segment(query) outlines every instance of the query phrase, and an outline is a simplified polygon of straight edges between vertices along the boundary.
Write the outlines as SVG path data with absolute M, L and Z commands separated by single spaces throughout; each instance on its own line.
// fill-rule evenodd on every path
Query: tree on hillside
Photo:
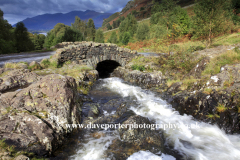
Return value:
M 95 39 L 95 35 L 96 31 L 94 23 L 95 22 L 91 19 L 89 19 L 87 25 L 87 40 L 90 41 L 94 41 Z
M 139 24 L 137 29 L 136 36 L 138 40 L 144 40 L 148 38 L 149 36 L 149 26 L 145 23 L 141 23 L 143 24 Z
M 107 29 L 110 30 L 112 29 L 112 27 L 108 22 L 107 27 Z
M 113 21 L 113 25 L 112 25 L 114 29 L 118 27 L 117 25 L 117 21 Z
M 172 16 L 174 15 L 173 12 L 177 6 L 175 1 L 173 0 L 162 0 L 161 3 L 157 1 L 156 0 L 152 9 L 152 15 L 150 19 L 150 23 L 153 24 L 158 24 L 166 26 L 167 30 L 171 27 L 172 23 L 171 20 L 173 19 Z
M 188 12 L 179 6 L 176 6 L 169 15 L 169 21 L 170 27 L 174 32 L 174 26 L 177 26 L 179 29 L 179 33 L 178 33 L 179 35 L 184 34 L 184 35 L 189 33 L 190 27 L 191 27 L 191 23 L 192 23 L 190 18 L 188 14 L 186 13 Z
M 119 41 L 123 43 L 123 44 L 127 44 L 129 41 L 131 37 L 134 37 L 132 36 L 136 33 L 137 27 L 137 21 L 135 17 L 131 14 L 129 14 L 121 23 L 119 27 L 120 34 L 119 39 Z
M 153 8 L 153 10 L 152 12 L 154 13 L 151 18 L 150 21 L 154 30 L 158 28 L 162 30 L 163 30 L 164 26 L 166 28 L 164 32 L 159 34 L 164 34 L 168 32 L 169 33 L 168 36 L 170 36 L 175 39 L 177 37 L 188 34 L 192 23 L 190 18 L 187 13 L 188 12 L 176 4 L 176 1 L 172 0 L 163 0 L 161 3 L 157 1 Z M 166 37 L 164 36 L 157 36 L 157 35 L 153 37 Z M 156 27 L 152 25 L 154 25 L 159 25 Z M 159 33 L 157 30 L 155 33 Z
M 71 27 L 72 29 L 82 33 L 82 34 L 84 40 L 86 36 L 87 38 L 87 25 L 86 21 L 82 21 L 77 15 L 75 18 L 75 22 L 71 24 Z
M 213 37 L 218 35 L 221 33 L 225 33 L 230 27 L 228 26 L 232 25 L 231 20 L 230 21 L 232 12 L 231 7 L 231 0 L 198 0 L 194 7 L 194 11 L 195 15 L 194 19 L 195 35 L 195 36 L 199 37 L 205 41 L 206 48 L 207 48 L 212 44 L 213 38 Z
M 233 21 L 235 24 L 240 24 L 240 15 L 239 17 L 240 11 L 240 1 L 238 0 L 232 0 L 232 5 L 234 10 Z
M 171 0 L 154 0 L 154 4 L 151 11 L 153 13 L 151 14 L 159 13 L 159 11 L 162 15 L 166 15 L 166 13 L 168 13 L 174 9 L 177 5 L 177 2 L 179 1 Z
M 135 32 L 136 34 L 137 26 L 137 21 L 135 17 L 133 15 L 129 14 L 121 23 L 119 27 L 119 28 L 121 34 L 125 32 L 129 32 L 131 36 L 132 37 Z
M 16 25 L 16 27 L 14 31 L 15 41 L 16 47 L 18 52 L 21 52 L 34 50 L 34 45 L 30 39 L 28 33 L 27 29 L 24 24 L 23 22 L 18 22 Z
M 234 9 L 235 14 L 239 14 L 240 12 L 240 1 L 238 0 L 232 0 L 232 4 Z
M 168 25 L 168 23 L 170 15 L 172 15 L 172 12 L 177 6 L 176 2 L 173 0 L 162 0 L 161 3 L 157 1 L 156 0 L 152 9 L 152 15 L 150 19 L 151 24 L 158 24 L 160 22 Z
M 108 40 L 109 43 L 116 43 L 114 44 L 118 43 L 118 38 L 116 32 L 114 32 L 116 31 L 112 32 L 110 38 Z
M 98 29 L 96 32 L 95 42 L 102 43 L 104 43 L 104 35 L 102 30 Z
M 128 32 L 124 32 L 123 37 L 122 35 L 121 42 L 125 45 L 127 45 L 131 37 L 131 34 Z
M 125 17 L 123 16 L 122 16 L 118 18 L 116 22 L 117 23 L 117 27 L 119 27 L 122 21 L 124 21 Z

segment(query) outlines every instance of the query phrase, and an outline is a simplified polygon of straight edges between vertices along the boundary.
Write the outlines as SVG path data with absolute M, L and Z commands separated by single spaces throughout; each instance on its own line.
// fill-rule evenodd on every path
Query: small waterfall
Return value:
M 201 122 L 195 121 L 190 115 L 181 115 L 168 104 L 149 90 L 144 90 L 139 87 L 134 86 L 124 83 L 124 81 L 116 77 L 100 80 L 101 82 L 97 84 L 97 90 L 102 91 L 107 89 L 113 92 L 113 94 L 117 94 L 122 97 L 131 97 L 131 101 L 135 101 L 138 105 L 131 106 L 131 110 L 135 112 L 138 115 L 149 118 L 157 124 L 168 125 L 164 130 L 167 142 L 174 146 L 174 149 L 186 155 L 185 159 L 202 160 L 240 160 L 240 135 L 228 135 L 216 126 Z M 112 156 L 106 154 L 108 147 L 112 144 L 114 139 L 119 138 L 118 132 L 116 131 L 100 131 L 107 135 L 98 139 L 94 138 L 87 132 L 84 136 L 85 141 L 81 141 L 81 146 L 78 150 L 76 155 L 70 157 L 70 159 L 77 160 L 109 160 L 113 158 Z M 141 159 L 148 160 L 176 160 L 172 156 L 159 153 L 159 156 L 148 151 L 140 151 L 131 155 L 127 160 L 137 160 Z M 110 114 L 104 112 L 105 115 Z M 171 123 L 172 127 L 168 127 Z
M 155 121 L 157 125 L 158 124 L 175 124 L 179 127 L 165 128 L 165 132 L 167 136 L 167 140 L 174 145 L 174 149 L 178 150 L 186 154 L 187 158 L 191 158 L 195 160 L 225 160 L 229 159 L 234 160 L 240 160 L 240 135 L 228 135 L 223 131 L 216 126 L 201 122 L 194 121 L 191 116 L 185 115 L 182 116 L 163 100 L 157 97 L 151 92 L 143 90 L 139 87 L 132 86 L 124 83 L 121 79 L 117 78 L 109 78 L 104 80 L 103 86 L 108 88 L 115 92 L 117 92 L 124 97 L 130 96 L 135 97 L 138 103 L 139 103 L 138 107 L 132 107 L 131 109 L 137 114 Z

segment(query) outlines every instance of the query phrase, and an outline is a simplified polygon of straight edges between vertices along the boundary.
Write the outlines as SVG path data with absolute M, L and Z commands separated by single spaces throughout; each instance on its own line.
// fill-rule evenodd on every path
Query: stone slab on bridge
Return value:
M 56 51 L 56 53 L 53 57 L 53 58 L 57 58 L 59 63 L 63 63 L 67 61 L 78 61 L 80 64 L 83 63 L 93 67 L 94 68 L 96 68 L 97 64 L 100 62 L 107 60 L 112 60 L 118 62 L 121 66 L 125 66 L 131 59 L 137 56 L 137 51 L 133 51 L 127 48 L 123 48 L 119 47 L 115 44 L 107 43 L 84 42 L 83 42 L 62 42 L 64 43 L 60 43 L 55 46 L 56 48 L 60 48 Z

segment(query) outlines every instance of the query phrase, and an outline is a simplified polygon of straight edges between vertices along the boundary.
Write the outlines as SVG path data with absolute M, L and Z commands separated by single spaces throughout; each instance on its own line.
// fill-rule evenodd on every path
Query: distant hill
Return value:
M 80 11 L 74 11 L 64 14 L 60 13 L 52 14 L 45 14 L 26 19 L 22 21 L 28 29 L 30 31 L 48 31 L 54 28 L 54 26 L 58 23 L 63 23 L 70 26 L 72 22 L 73 24 L 76 16 L 80 17 L 81 20 L 87 20 L 91 17 L 94 21 L 96 28 L 102 27 L 103 19 L 109 18 L 108 17 L 113 14 L 109 13 L 101 13 L 89 10 L 84 11 L 86 12 Z M 15 27 L 16 25 L 16 24 L 12 26 Z

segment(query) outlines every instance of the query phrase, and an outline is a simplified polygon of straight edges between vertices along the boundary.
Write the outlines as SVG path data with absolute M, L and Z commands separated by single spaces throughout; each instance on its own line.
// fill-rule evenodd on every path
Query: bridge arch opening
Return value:
M 99 74 L 99 78 L 106 78 L 110 77 L 110 75 L 118 66 L 122 66 L 117 62 L 112 60 L 104 60 L 106 61 L 99 62 L 97 65 L 96 70 L 97 70 Z

